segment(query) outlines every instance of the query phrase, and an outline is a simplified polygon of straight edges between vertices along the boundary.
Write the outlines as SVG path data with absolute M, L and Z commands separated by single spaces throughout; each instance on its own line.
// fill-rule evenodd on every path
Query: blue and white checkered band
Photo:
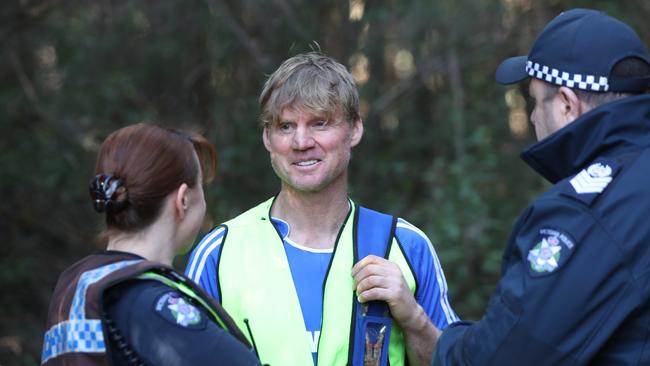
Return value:
M 94 353 L 105 352 L 105 346 L 101 322 L 101 319 L 86 319 L 85 315 L 86 293 L 89 286 L 117 270 L 136 263 L 141 262 L 141 260 L 129 260 L 114 263 L 91 270 L 82 274 L 77 284 L 69 315 L 69 319 L 53 326 L 45 333 L 43 347 L 41 363 L 45 363 L 49 359 L 70 352 L 77 352 Z
M 528 61 L 526 67 L 526 72 L 532 77 L 554 84 L 571 88 L 575 88 L 587 91 L 606 92 L 609 90 L 608 77 L 590 75 L 574 74 L 566 72 L 530 61 Z

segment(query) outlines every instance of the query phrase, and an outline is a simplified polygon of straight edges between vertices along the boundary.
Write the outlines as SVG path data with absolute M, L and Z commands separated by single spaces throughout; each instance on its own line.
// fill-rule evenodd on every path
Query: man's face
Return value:
M 540 141 L 569 123 L 566 119 L 564 113 L 565 104 L 562 101 L 556 89 L 539 80 L 532 78 L 530 82 L 529 91 L 531 97 L 534 101 L 534 106 L 530 118 L 531 122 L 534 126 L 538 142 Z
M 336 113 L 329 122 L 324 117 L 302 109 L 284 108 L 282 112 L 278 123 L 265 128 L 263 132 L 263 138 L 266 149 L 270 152 L 271 162 L 274 170 L 282 182 L 282 189 L 288 189 L 300 192 L 319 192 L 336 185 L 347 186 L 347 169 L 351 153 L 351 148 L 358 144 L 363 133 L 363 127 L 360 120 L 350 123 L 343 118 L 342 113 Z

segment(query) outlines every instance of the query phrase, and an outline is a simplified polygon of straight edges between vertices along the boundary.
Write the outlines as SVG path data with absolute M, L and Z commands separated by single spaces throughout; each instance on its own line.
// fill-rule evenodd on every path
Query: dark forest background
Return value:
M 400 0 L 266 0 L 75 1 L 7 0 L 0 5 L 0 260 L 0 365 L 39 365 L 47 305 L 58 274 L 76 260 L 102 247 L 95 237 L 101 229 L 101 217 L 92 210 L 87 191 L 98 146 L 111 131 L 128 124 L 146 122 L 198 130 L 216 144 L 220 155 L 218 180 L 207 189 L 208 213 L 205 230 L 275 193 L 279 187 L 261 142 L 257 96 L 266 77 L 286 58 L 318 47 L 350 68 L 359 84 L 366 134 L 354 154 L 350 174 L 351 196 L 360 203 L 404 217 L 427 233 L 433 241 L 447 276 L 452 304 L 463 319 L 479 318 L 499 275 L 501 254 L 517 213 L 548 184 L 529 170 L 518 157 L 519 151 L 535 141 L 529 122 L 526 86 L 501 87 L 493 81 L 494 69 L 505 57 L 527 53 L 532 42 L 547 21 L 568 8 L 580 6 L 604 10 L 631 24 L 647 43 L 650 36 L 649 0 L 603 1 L 463 0 L 408 1 Z M 182 270 L 188 258 L 180 256 L 175 265 Z

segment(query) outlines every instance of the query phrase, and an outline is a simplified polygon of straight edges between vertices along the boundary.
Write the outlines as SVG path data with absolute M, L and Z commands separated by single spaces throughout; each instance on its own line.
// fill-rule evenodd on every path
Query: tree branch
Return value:
M 9 53 L 10 61 L 25 95 L 32 105 L 34 109 L 40 117 L 46 116 L 41 107 L 41 104 L 35 88 L 33 84 L 26 73 L 20 60 L 18 56 L 14 50 L 10 48 Z
M 220 15 L 227 27 L 232 31 L 235 36 L 252 57 L 254 61 L 262 71 L 267 72 L 271 67 L 271 58 L 263 53 L 257 43 L 234 18 L 226 5 L 219 0 L 206 0 L 211 13 Z

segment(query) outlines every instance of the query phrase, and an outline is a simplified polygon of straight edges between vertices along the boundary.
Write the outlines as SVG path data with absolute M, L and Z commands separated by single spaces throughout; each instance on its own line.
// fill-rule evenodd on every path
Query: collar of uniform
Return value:
M 575 174 L 598 157 L 609 157 L 637 149 L 650 147 L 650 94 L 626 98 L 605 104 L 586 113 L 573 122 L 522 152 L 521 157 L 528 165 L 549 181 L 554 184 L 563 179 Z

